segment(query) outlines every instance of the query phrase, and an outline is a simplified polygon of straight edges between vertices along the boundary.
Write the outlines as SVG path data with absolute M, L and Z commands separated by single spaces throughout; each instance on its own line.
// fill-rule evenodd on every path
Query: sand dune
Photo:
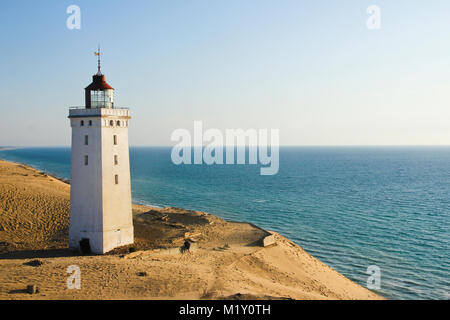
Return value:
M 228 222 L 208 213 L 172 208 L 158 209 L 134 204 L 135 245 L 119 248 L 105 256 L 79 256 L 67 250 L 67 242 L 69 207 L 69 185 L 26 166 L 0 161 L 0 299 L 218 299 L 222 298 L 239 299 L 380 299 L 381 297 L 353 282 L 305 252 L 302 248 L 278 234 L 269 232 L 248 223 Z M 78 265 L 81 271 L 81 290 L 68 290 L 66 283 L 68 275 L 66 271 L 69 265 Z M 191 254 L 181 253 L 179 249 L 186 237 L 194 242 Z M 275 237 L 276 243 L 268 247 L 261 246 L 262 239 L 271 233 Z M 25 292 L 25 288 L 31 284 L 36 284 L 40 292 L 32 295 Z M 39 260 L 36 266 L 33 260 Z

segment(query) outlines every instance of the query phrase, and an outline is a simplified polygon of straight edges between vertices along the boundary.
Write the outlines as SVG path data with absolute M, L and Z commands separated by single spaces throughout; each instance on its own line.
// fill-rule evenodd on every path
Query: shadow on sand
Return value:
M 11 290 L 7 293 L 12 294 L 20 294 L 29 293 L 27 289 L 13 289 L 15 290 Z
M 5 259 L 23 259 L 44 258 L 50 258 L 67 257 L 80 256 L 81 254 L 77 252 L 72 251 L 67 248 L 61 248 L 63 249 L 58 249 L 36 250 L 32 250 L 14 251 L 0 254 L 0 260 Z

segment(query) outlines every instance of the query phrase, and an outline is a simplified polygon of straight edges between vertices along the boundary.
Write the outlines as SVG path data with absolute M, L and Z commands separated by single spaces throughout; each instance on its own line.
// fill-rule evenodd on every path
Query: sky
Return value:
M 203 121 L 203 128 L 234 129 L 280 129 L 280 145 L 450 145 L 450 2 L 446 0 L 399 0 L 393 1 L 369 0 L 244 0 L 136 0 L 130 1 L 54 0 L 28 1 L 3 1 L 0 7 L 0 145 L 15 146 L 69 146 L 71 134 L 68 116 L 69 107 L 84 105 L 84 88 L 91 82 L 97 63 L 94 53 L 99 43 L 103 52 L 102 71 L 115 89 L 115 106 L 131 108 L 129 136 L 131 146 L 166 146 L 175 144 L 170 139 L 171 133 L 180 127 L 193 131 L 194 120 Z M 66 25 L 68 5 L 79 5 L 81 12 L 81 28 L 70 30 Z M 381 11 L 381 28 L 373 31 L 367 27 L 369 5 L 377 5 Z

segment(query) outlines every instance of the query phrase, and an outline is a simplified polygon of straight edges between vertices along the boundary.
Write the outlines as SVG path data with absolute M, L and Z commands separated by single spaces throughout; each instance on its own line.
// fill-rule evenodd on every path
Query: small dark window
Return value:
M 118 175 L 115 175 L 115 184 L 118 184 L 119 183 L 119 179 Z
M 89 156 L 85 155 L 84 159 L 84 163 L 87 167 L 88 163 L 88 157 Z
M 113 141 L 114 145 L 117 145 L 117 137 L 115 134 L 113 137 Z
M 89 126 L 92 126 L 92 120 L 89 120 Z
M 85 135 L 85 145 L 88 145 L 88 135 Z
M 114 125 L 114 121 L 112 120 L 110 120 L 110 126 L 113 126 Z
M 116 123 L 117 126 L 120 126 L 120 122 L 119 119 Z
M 114 165 L 118 165 L 118 156 L 116 155 L 114 155 Z
M 80 122 L 80 126 L 84 126 L 84 120 L 81 120 Z

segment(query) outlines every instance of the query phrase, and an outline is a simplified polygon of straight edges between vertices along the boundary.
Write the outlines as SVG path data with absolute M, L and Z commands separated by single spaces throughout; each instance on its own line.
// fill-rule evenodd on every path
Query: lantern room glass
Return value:
M 113 90 L 109 89 L 105 90 L 91 90 L 90 95 L 91 93 L 91 108 L 113 108 L 113 102 L 114 104 L 113 95 Z

